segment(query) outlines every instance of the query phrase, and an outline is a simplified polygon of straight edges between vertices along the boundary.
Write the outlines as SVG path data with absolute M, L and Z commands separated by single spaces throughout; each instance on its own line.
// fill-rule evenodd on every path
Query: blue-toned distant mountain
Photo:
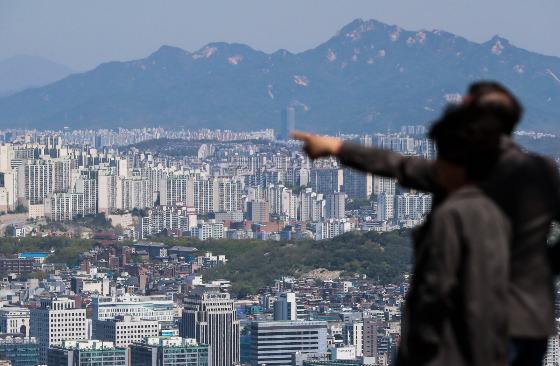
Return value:
M 165 45 L 144 60 L 106 63 L 89 72 L 73 75 L 45 87 L 27 90 L 0 100 L 0 128 L 19 126 L 33 128 L 102 128 L 151 126 L 245 130 L 279 128 L 282 108 L 296 106 L 296 127 L 317 132 L 370 132 L 394 130 L 405 124 L 426 124 L 437 117 L 446 103 L 458 99 L 470 82 L 481 79 L 495 79 L 505 84 L 519 96 L 527 108 L 522 128 L 550 132 L 560 132 L 560 58 L 540 55 L 512 46 L 508 41 L 497 36 L 485 43 L 478 44 L 443 31 L 408 31 L 372 20 L 368 21 L 355 20 L 318 48 L 295 54 L 281 50 L 269 55 L 239 44 L 213 43 L 194 53 Z
M 0 61 L 0 96 L 5 96 L 16 93 L 28 88 L 41 87 L 52 83 L 62 79 L 73 73 L 73 70 L 64 65 L 50 61 L 40 57 L 25 55 L 16 55 L 7 59 Z

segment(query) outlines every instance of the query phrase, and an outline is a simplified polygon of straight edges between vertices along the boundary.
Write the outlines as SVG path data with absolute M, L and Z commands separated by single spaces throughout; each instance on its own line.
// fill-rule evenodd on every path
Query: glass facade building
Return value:
M 35 366 L 39 364 L 39 344 L 37 339 L 32 337 L 14 337 L 9 336 L 0 339 L 0 355 L 11 361 L 13 366 Z

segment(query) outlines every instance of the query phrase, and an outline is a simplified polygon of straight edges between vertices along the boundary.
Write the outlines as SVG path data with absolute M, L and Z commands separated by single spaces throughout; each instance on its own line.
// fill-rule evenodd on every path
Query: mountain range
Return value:
M 40 57 L 25 55 L 16 55 L 0 61 L 0 96 L 7 96 L 31 88 L 41 87 L 53 83 L 66 77 L 74 72 L 73 70 L 64 65 L 50 61 Z
M 57 129 L 66 126 L 73 128 L 153 127 L 195 129 L 204 128 L 243 131 L 280 127 L 281 111 L 290 105 L 296 109 L 296 128 L 324 133 L 367 133 L 393 131 L 404 125 L 428 124 L 437 117 L 447 103 L 460 100 L 469 83 L 479 80 L 498 80 L 519 96 L 527 111 L 521 129 L 560 133 L 560 58 L 542 55 L 518 48 L 505 39 L 495 36 L 490 41 L 480 44 L 441 30 L 409 31 L 373 20 L 365 21 L 358 19 L 344 27 L 326 42 L 313 49 L 295 55 L 283 49 L 269 55 L 241 44 L 211 43 L 194 53 L 165 45 L 145 59 L 127 62 L 110 62 L 84 73 L 71 75 L 50 85 L 25 91 L 0 99 L 0 129 L 18 126 L 22 128 Z

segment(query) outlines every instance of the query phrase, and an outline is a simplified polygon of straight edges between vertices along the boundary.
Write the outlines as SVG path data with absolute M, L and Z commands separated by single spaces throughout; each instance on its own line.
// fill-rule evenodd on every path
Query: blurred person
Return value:
M 499 154 L 499 121 L 492 115 L 478 113 L 474 108 L 457 108 L 446 112 L 442 118 L 431 127 L 430 136 L 437 145 L 438 155 L 434 165 L 437 182 L 447 194 L 431 213 L 423 226 L 416 231 L 414 237 L 414 270 L 402 317 L 402 335 L 396 359 L 396 366 L 420 365 L 455 365 L 503 366 L 507 360 L 508 334 L 508 319 L 504 309 L 507 305 L 509 276 L 509 248 L 511 237 L 511 228 L 508 218 L 496 204 L 486 196 L 480 187 L 480 183 L 488 176 L 496 164 Z
M 511 366 L 540 365 L 546 349 L 548 337 L 556 334 L 555 321 L 553 276 L 560 271 L 560 246 L 556 244 L 550 250 L 547 245 L 547 239 L 552 221 L 558 221 L 560 206 L 560 180 L 557 164 L 551 159 L 525 152 L 512 140 L 511 135 L 522 114 L 523 108 L 517 100 L 506 88 L 495 82 L 479 82 L 471 85 L 463 101 L 464 106 L 480 108 L 500 120 L 500 155 L 495 169 L 480 186 L 485 193 L 504 211 L 512 223 L 513 235 L 510 251 L 509 305 L 507 309 L 511 339 L 509 361 Z M 367 172 L 396 178 L 402 186 L 434 193 L 434 210 L 447 193 L 436 179 L 434 162 L 416 157 L 406 157 L 389 150 L 361 146 L 334 138 L 295 131 L 292 136 L 304 141 L 303 149 L 313 159 L 331 155 L 338 157 L 343 164 Z

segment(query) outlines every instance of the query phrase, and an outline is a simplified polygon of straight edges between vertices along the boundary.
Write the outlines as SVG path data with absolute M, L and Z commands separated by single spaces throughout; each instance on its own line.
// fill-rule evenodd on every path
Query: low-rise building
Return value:
M 50 347 L 48 350 L 48 366 L 66 366 L 70 365 L 89 366 L 109 366 L 122 365 L 124 366 L 129 364 L 129 353 L 127 348 L 116 348 L 112 342 L 93 340 L 67 340 L 62 342 L 61 346 Z
M 211 356 L 209 346 L 197 344 L 196 339 L 176 337 L 147 337 L 144 342 L 133 346 L 131 352 L 131 359 L 132 365 L 137 366 L 208 366 Z
M 159 322 L 156 320 L 141 319 L 130 315 L 121 315 L 111 319 L 104 320 L 102 321 L 96 320 L 96 337 L 102 340 L 106 340 L 114 343 L 116 347 L 126 347 L 132 344 L 142 342 L 147 337 L 154 337 L 159 335 Z

